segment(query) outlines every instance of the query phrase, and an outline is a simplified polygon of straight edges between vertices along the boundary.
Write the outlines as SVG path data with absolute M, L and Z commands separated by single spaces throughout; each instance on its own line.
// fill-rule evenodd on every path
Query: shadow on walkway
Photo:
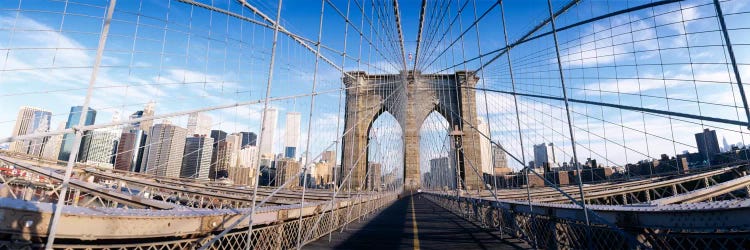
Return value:
M 343 233 L 334 233 L 329 244 L 328 237 L 324 237 L 304 247 L 308 249 L 415 249 L 414 230 L 412 215 L 414 213 L 418 232 L 418 244 L 421 249 L 529 249 L 528 245 L 519 240 L 502 236 L 497 232 L 483 229 L 459 217 L 447 210 L 440 207 L 419 195 L 415 195 L 411 207 L 412 197 L 406 196 L 367 221 L 350 224 Z

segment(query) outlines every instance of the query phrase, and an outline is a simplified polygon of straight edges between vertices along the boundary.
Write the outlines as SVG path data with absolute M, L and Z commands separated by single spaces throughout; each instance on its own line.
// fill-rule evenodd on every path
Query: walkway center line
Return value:
M 414 195 L 410 196 L 412 215 L 413 235 L 414 235 L 413 242 L 413 249 L 418 250 L 420 249 L 420 245 L 418 235 L 418 228 L 416 218 L 415 210 L 414 207 L 413 196 Z

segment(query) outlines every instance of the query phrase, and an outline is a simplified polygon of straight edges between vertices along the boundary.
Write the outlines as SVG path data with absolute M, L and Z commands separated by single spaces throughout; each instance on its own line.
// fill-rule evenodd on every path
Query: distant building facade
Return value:
M 116 152 L 122 131 L 120 127 L 109 127 L 105 128 L 90 131 L 87 136 L 88 138 L 82 141 L 83 142 L 80 153 L 81 161 L 90 164 L 96 165 L 102 167 L 113 167 L 113 160 L 116 156 Z
M 534 145 L 534 165 L 536 165 L 531 167 L 543 168 L 548 171 L 551 168 L 556 167 L 556 162 L 554 148 L 554 143 L 541 143 L 543 144 Z
M 141 171 L 152 175 L 170 177 L 179 177 L 181 169 L 185 146 L 186 129 L 175 125 L 162 123 L 155 125 L 151 128 L 147 142 L 147 157 L 145 167 L 142 167 Z
M 209 180 L 209 171 L 211 163 L 211 159 L 213 148 L 213 138 L 202 135 L 194 134 L 194 135 L 185 139 L 185 146 L 184 155 L 180 172 L 180 178 L 192 178 L 200 180 Z
M 287 182 L 286 188 L 292 188 L 299 187 L 299 181 L 294 181 L 301 173 L 299 162 L 291 159 L 282 159 L 275 162 L 275 168 L 276 186 L 280 186 Z
M 710 160 L 714 158 L 715 155 L 721 153 L 716 132 L 715 130 L 704 129 L 702 133 L 695 134 L 695 138 L 699 153 L 704 156 L 706 160 L 710 162 Z
M 278 111 L 274 108 L 270 108 L 266 110 L 260 141 L 261 140 L 259 147 L 261 154 L 266 155 L 274 155 L 274 134 L 277 122 Z
M 257 134 L 256 134 L 252 132 L 240 132 L 240 133 L 242 137 L 242 142 L 241 147 L 253 146 L 257 146 Z
M 299 112 L 288 112 L 286 115 L 286 123 L 285 130 L 286 128 L 285 137 L 285 146 L 284 150 L 286 158 L 296 158 L 297 149 L 299 142 L 300 129 L 301 115 Z
M 75 137 L 76 137 L 74 133 L 65 133 L 63 137 L 58 158 L 61 161 L 68 161 L 74 144 Z M 83 106 L 75 106 L 71 107 L 67 121 L 65 127 L 66 129 L 71 128 L 78 125 L 80 119 L 83 112 Z M 97 111 L 91 108 L 88 108 L 85 121 L 84 122 L 84 126 L 93 125 L 95 122 Z M 91 132 L 87 130 L 84 134 L 83 140 L 80 145 L 86 145 L 85 140 L 87 140 L 91 137 L 86 136 Z M 77 157 L 78 160 L 82 159 L 81 157 Z
M 211 133 L 212 121 L 211 117 L 206 114 L 202 113 L 193 113 L 188 116 L 187 129 L 187 133 L 189 136 L 198 135 L 203 135 L 207 136 Z

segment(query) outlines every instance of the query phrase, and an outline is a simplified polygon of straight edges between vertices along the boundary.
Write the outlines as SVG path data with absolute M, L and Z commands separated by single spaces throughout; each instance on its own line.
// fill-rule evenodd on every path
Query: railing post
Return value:
M 275 249 L 283 249 L 284 231 L 284 224 L 282 223 L 280 224 L 278 224 L 276 229 L 277 233 L 277 238 L 275 241 L 276 245 Z M 250 245 L 247 246 L 250 247 Z

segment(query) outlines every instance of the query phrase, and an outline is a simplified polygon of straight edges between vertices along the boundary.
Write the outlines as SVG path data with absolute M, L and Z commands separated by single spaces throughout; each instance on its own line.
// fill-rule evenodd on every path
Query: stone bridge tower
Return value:
M 481 136 L 472 126 L 476 126 L 477 121 L 475 85 L 478 79 L 473 72 L 460 71 L 453 74 L 437 74 L 423 75 L 418 72 L 409 71 L 398 75 L 369 75 L 363 71 L 349 73 L 343 80 L 346 87 L 345 122 L 345 131 L 349 133 L 344 138 L 342 149 L 342 167 L 338 176 L 345 177 L 353 167 L 350 179 L 351 183 L 344 183 L 345 188 L 350 185 L 354 189 L 363 189 L 370 185 L 362 181 L 366 179 L 367 167 L 367 147 L 372 123 L 383 113 L 387 111 L 395 117 L 399 124 L 403 133 L 404 173 L 404 188 L 408 190 L 421 187 L 420 158 L 420 128 L 429 114 L 434 111 L 440 113 L 448 122 L 452 131 L 456 129 L 463 132 L 462 140 L 462 150 L 451 149 L 453 166 L 458 165 L 459 175 L 463 181 L 463 188 L 476 190 L 484 188 L 483 179 L 481 175 L 480 150 L 479 140 Z M 452 137 L 451 145 L 455 145 Z M 480 173 L 475 172 L 472 166 Z

